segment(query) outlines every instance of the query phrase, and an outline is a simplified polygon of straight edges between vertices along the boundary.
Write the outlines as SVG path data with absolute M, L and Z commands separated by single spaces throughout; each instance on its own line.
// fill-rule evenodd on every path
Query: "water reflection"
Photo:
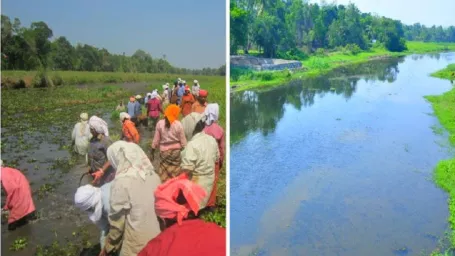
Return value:
M 285 86 L 266 92 L 258 92 L 248 91 L 232 94 L 231 99 L 231 142 L 235 143 L 245 137 L 248 132 L 253 131 L 260 131 L 264 136 L 274 131 L 277 124 L 283 116 L 285 111 L 284 104 L 290 104 L 299 111 L 304 107 L 311 107 L 314 103 L 316 95 L 321 98 L 328 94 L 333 94 L 341 96 L 348 101 L 356 91 L 358 81 L 363 80 L 367 82 L 371 82 L 378 81 L 391 83 L 395 81 L 399 72 L 398 64 L 404 62 L 403 58 L 398 59 L 380 60 L 367 63 L 342 67 L 327 75 L 315 78 L 295 81 L 291 82 L 289 86 Z

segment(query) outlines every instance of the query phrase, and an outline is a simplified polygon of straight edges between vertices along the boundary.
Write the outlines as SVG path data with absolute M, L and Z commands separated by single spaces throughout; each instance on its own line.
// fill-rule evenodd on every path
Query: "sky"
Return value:
M 455 0 L 374 0 L 336 0 L 336 3 L 345 5 L 351 2 L 355 4 L 361 12 L 369 12 L 390 18 L 400 20 L 405 24 L 410 25 L 419 22 L 424 25 L 429 26 L 433 25 L 447 27 L 452 25 L 455 26 Z M 309 0 L 313 3 L 320 3 L 320 0 Z M 327 0 L 326 3 L 331 3 L 333 0 Z
M 136 0 L 132 1 L 118 0 L 43 0 L 39 1 L 21 0 L 1 0 L 1 13 L 8 16 L 12 20 L 16 17 L 20 19 L 23 26 L 27 26 L 36 21 L 44 21 L 53 31 L 54 37 L 64 36 L 74 45 L 78 43 L 84 43 L 100 48 L 105 48 L 112 53 L 132 55 L 138 48 L 148 52 L 154 57 L 160 58 L 165 54 L 167 59 L 173 66 L 185 68 L 199 68 L 208 67 L 217 68 L 226 63 L 226 0 L 167 0 L 163 1 L 149 0 Z

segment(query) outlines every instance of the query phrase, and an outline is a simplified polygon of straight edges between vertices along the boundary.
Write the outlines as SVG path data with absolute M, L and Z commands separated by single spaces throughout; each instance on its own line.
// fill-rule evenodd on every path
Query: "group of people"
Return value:
M 200 88 L 199 82 L 195 79 L 192 88 L 187 85 L 186 81 L 179 78 L 174 84 L 174 88 L 170 88 L 169 83 L 167 83 L 162 86 L 163 90 L 161 96 L 156 88 L 152 93 L 147 93 L 143 99 L 141 95 L 131 96 L 126 107 L 122 101 L 115 109 L 120 112 L 125 112 L 129 115 L 129 119 L 137 126 L 145 119 L 148 118 L 147 123 L 153 131 L 161 114 L 164 114 L 163 110 L 170 104 L 178 105 L 181 109 L 182 116 L 185 116 L 193 112 L 203 113 L 207 103 L 208 91 Z M 142 106 L 145 106 L 146 111 L 146 115 L 143 115 L 142 110 Z
M 201 212 L 212 210 L 216 205 L 217 182 L 223 161 L 225 143 L 224 130 L 217 124 L 219 113 L 219 104 L 207 102 L 207 91 L 198 88 L 190 91 L 185 82 L 179 79 L 172 91 L 168 91 L 168 85 L 163 85 L 164 93 L 160 96 L 156 90 L 148 94 L 141 103 L 141 97 L 132 97 L 126 111 L 119 114 L 122 125 L 122 139 L 114 143 L 110 140 L 107 123 L 98 116 L 92 116 L 89 120 L 86 112 L 80 115 L 81 121 L 74 127 L 73 136 L 75 143 L 75 151 L 86 156 L 90 165 L 90 172 L 94 178 L 92 183 L 78 188 L 75 197 L 75 205 L 80 209 L 89 213 L 89 217 L 101 230 L 100 243 L 102 247 L 101 255 L 116 253 L 123 255 L 225 255 L 225 230 L 213 223 L 207 223 L 196 218 Z M 154 131 L 151 147 L 152 153 L 149 158 L 139 145 L 140 137 L 135 120 L 143 103 L 147 107 L 148 118 L 152 120 Z M 159 166 L 156 170 L 152 164 L 157 149 L 159 153 Z M 183 85 L 184 94 L 179 93 Z M 178 100 L 172 99 L 175 94 Z

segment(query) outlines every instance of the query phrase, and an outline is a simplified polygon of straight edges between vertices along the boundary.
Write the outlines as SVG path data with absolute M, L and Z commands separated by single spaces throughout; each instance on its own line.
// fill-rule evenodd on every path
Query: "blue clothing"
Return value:
M 128 103 L 127 108 L 127 112 L 130 116 L 132 118 L 136 117 L 141 114 L 141 104 L 137 101 L 133 102 L 135 103 L 130 102 Z
M 177 91 L 177 93 L 178 99 L 177 104 L 180 105 L 182 97 L 183 97 L 185 91 L 185 87 L 184 86 L 180 86 Z
M 129 102 L 127 106 L 127 113 L 131 116 L 129 117 L 133 117 L 135 116 L 136 102 L 132 103 L 133 102 Z

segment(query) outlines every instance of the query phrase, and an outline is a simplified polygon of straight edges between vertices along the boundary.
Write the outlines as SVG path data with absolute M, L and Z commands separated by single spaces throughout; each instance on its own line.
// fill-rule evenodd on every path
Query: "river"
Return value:
M 452 155 L 446 134 L 440 134 L 440 125 L 430 105 L 422 96 L 443 93 L 451 88 L 450 82 L 428 76 L 455 60 L 454 52 L 430 55 L 414 55 L 398 59 L 379 60 L 342 68 L 322 77 L 293 82 L 269 91 L 245 91 L 231 95 L 230 206 L 231 255 L 365 255 L 427 255 L 436 248 L 448 227 L 448 215 L 447 194 L 435 186 L 431 179 L 433 170 L 437 162 Z

